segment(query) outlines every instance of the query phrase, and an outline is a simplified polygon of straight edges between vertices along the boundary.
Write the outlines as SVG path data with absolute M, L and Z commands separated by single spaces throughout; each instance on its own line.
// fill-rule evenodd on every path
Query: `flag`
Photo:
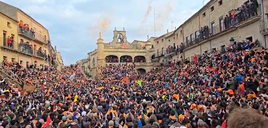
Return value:
M 48 116 L 46 122 L 42 127 L 48 127 L 51 122 L 50 116 Z
M 137 80 L 136 83 L 140 86 L 142 86 L 142 81 L 141 80 Z
M 68 78 L 71 80 L 73 80 L 75 76 L 75 73 L 73 74 Z
M 127 77 L 123 78 L 124 85 L 125 84 L 127 84 L 128 86 L 129 82 L 129 79 L 130 78 Z

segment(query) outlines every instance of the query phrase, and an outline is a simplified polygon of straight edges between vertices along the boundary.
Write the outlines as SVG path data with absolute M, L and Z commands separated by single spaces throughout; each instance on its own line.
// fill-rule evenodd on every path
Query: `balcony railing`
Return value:
M 15 50 L 15 45 L 18 44 L 14 41 L 10 42 L 8 42 L 6 38 L 5 40 L 3 37 L 0 37 L 0 40 L 2 44 L 2 46 L 8 49 Z
M 25 37 L 26 38 L 31 39 L 29 40 L 34 40 L 35 38 L 35 37 L 34 33 L 29 30 L 24 29 L 26 28 L 18 27 L 18 34 Z
M 18 46 L 18 51 L 24 53 L 31 55 L 34 55 L 34 50 L 33 49 L 29 44 L 25 43 L 19 43 Z
M 39 41 L 39 42 L 47 44 L 46 43 L 48 42 L 46 38 L 47 37 L 38 33 L 35 33 L 35 41 Z
M 195 37 L 194 42 L 190 43 L 190 40 L 187 44 L 186 42 L 186 48 L 198 43 L 199 43 L 212 37 L 222 32 L 230 30 L 239 26 L 245 23 L 250 20 L 254 19 L 258 16 L 260 15 L 255 15 L 257 16 L 249 17 L 245 18 L 245 17 L 241 19 L 233 19 L 232 24 L 231 22 L 228 26 L 222 25 L 219 24 L 209 28 L 209 33 L 207 36 L 206 33 L 202 34 L 199 34 L 198 37 Z M 268 29 L 266 29 L 267 33 L 268 35 Z M 266 23 L 266 26 L 264 27 L 268 28 Z
M 40 34 L 35 32 L 29 31 L 31 30 L 27 30 L 24 28 L 18 27 L 18 34 L 25 37 L 26 38 L 31 39 L 29 40 L 34 40 L 41 43 L 45 43 L 46 44 L 48 42 L 46 38 L 46 36 Z

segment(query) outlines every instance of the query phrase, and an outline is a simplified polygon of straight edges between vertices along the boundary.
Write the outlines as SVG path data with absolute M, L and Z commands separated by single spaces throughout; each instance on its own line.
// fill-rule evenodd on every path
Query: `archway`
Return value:
M 135 56 L 134 58 L 134 62 L 146 62 L 146 58 L 143 56 Z
M 120 57 L 120 62 L 132 62 L 132 57 L 128 55 L 124 55 Z
M 151 57 L 151 60 L 155 59 L 155 55 L 154 53 Z
M 118 57 L 114 55 L 108 55 L 110 56 L 106 56 L 106 58 L 105 58 L 107 63 L 117 63 L 118 61 Z
M 142 68 L 138 68 L 137 70 L 138 74 L 145 74 L 146 72 L 146 70 Z

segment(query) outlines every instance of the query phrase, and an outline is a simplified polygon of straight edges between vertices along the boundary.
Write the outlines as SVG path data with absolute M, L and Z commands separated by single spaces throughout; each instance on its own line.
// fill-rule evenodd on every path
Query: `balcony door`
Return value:
M 7 46 L 6 42 L 7 44 L 6 40 L 7 41 L 6 35 L 6 31 L 3 31 L 3 45 L 6 46 Z

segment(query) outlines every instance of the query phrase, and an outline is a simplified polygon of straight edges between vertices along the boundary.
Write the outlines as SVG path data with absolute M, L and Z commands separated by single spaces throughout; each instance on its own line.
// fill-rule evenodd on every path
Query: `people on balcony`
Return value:
M 134 58 L 134 62 L 146 62 L 146 60 L 144 56 L 137 56 Z
M 24 24 L 22 20 L 21 19 L 19 24 L 20 30 L 20 32 L 23 33 L 32 38 L 35 38 L 35 33 L 33 28 L 30 28 L 28 24 Z
M 22 52 L 30 54 L 33 54 L 33 49 L 32 45 L 30 45 L 28 41 L 26 42 L 22 41 L 24 40 L 22 38 L 21 41 L 19 45 L 19 50 Z
M 41 47 L 40 47 L 37 52 L 37 56 L 41 57 L 46 59 L 46 54 L 42 51 Z
M 258 15 L 258 9 L 259 5 L 257 1 L 258 0 L 251 0 L 247 2 L 246 2 L 239 7 L 230 11 L 229 12 L 223 19 L 223 21 L 221 21 L 219 26 L 217 27 L 221 27 L 221 31 L 227 30 L 236 26 L 249 19 Z M 193 44 L 191 41 L 195 41 L 195 43 L 199 42 L 208 38 L 218 33 L 216 32 L 214 32 L 215 26 L 212 28 L 208 26 L 204 26 L 199 30 L 199 34 L 195 35 L 197 39 L 193 40 L 189 41 L 191 40 L 186 41 L 186 46 L 189 46 Z M 212 33 L 210 33 L 210 30 L 213 30 Z
M 132 57 L 130 56 L 121 56 L 120 58 L 120 62 L 132 62 Z
M 116 56 L 107 56 L 106 58 L 106 62 L 109 63 L 117 63 L 118 61 L 118 57 Z
M 13 46 L 13 38 L 12 38 L 9 36 L 8 35 L 7 42 L 8 47 L 12 48 Z

